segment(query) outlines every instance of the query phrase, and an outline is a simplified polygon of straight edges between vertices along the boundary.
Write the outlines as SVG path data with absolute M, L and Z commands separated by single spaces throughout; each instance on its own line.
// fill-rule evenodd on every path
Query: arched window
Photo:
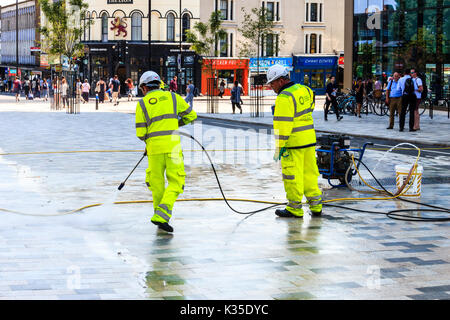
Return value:
M 317 35 L 315 34 L 311 34 L 310 37 L 310 53 L 313 54 L 317 53 Z
M 167 41 L 175 41 L 175 17 L 173 13 L 169 13 L 167 17 Z
M 182 41 L 186 41 L 186 31 L 190 29 L 190 18 L 189 14 L 184 14 L 182 18 L 182 32 L 183 36 Z
M 101 20 L 102 18 L 102 42 L 107 42 L 108 40 L 108 18 L 106 13 L 103 13 Z
M 142 39 L 142 16 L 140 13 L 136 12 L 132 14 L 131 19 L 131 29 L 132 27 L 131 40 L 134 41 L 141 41 Z

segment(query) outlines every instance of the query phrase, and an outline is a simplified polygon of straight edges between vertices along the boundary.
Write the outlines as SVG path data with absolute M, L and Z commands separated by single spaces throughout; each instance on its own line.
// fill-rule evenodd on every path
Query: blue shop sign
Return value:
M 332 67 L 336 66 L 337 61 L 338 57 L 332 56 L 334 57 L 294 57 L 294 65 L 297 67 L 314 67 L 321 68 Z
M 292 63 L 292 57 L 262 57 L 260 58 L 259 59 L 259 69 L 261 72 L 265 72 L 269 69 L 268 68 L 276 64 L 279 64 L 284 66 L 288 68 L 289 72 L 293 70 Z M 249 67 L 251 72 L 256 72 L 258 68 L 258 58 L 250 58 L 250 63 Z

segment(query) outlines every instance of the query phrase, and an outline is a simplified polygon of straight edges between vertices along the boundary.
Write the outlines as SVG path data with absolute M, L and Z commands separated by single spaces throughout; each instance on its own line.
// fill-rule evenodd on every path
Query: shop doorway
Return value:
M 119 82 L 120 80 L 120 94 L 122 95 L 126 95 L 127 91 L 127 89 L 125 83 L 125 82 L 127 78 L 127 71 L 125 66 L 123 65 L 119 65 L 116 70 L 116 73 L 115 73 L 118 77 Z

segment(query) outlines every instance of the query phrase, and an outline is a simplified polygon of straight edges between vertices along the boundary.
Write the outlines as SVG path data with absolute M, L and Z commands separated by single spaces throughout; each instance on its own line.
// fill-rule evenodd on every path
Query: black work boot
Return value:
M 311 211 L 312 218 L 313 217 L 321 217 L 322 215 L 322 210 L 318 212 L 315 212 Z
M 173 227 L 170 226 L 167 222 L 163 223 L 158 221 L 150 221 L 154 224 L 158 226 L 158 228 L 163 230 L 167 232 L 172 232 L 174 231 Z
M 302 218 L 302 216 L 297 216 L 291 213 L 291 212 L 286 209 L 277 209 L 275 212 L 276 215 L 283 218 Z

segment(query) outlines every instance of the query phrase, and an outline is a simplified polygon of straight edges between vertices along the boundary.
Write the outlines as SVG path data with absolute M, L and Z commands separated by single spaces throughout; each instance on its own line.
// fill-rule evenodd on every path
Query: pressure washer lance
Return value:
M 139 161 L 127 177 L 120 185 L 118 188 L 118 190 L 120 190 L 124 187 L 126 182 L 131 175 L 139 165 L 147 154 L 147 150 L 145 150 L 144 153 Z

